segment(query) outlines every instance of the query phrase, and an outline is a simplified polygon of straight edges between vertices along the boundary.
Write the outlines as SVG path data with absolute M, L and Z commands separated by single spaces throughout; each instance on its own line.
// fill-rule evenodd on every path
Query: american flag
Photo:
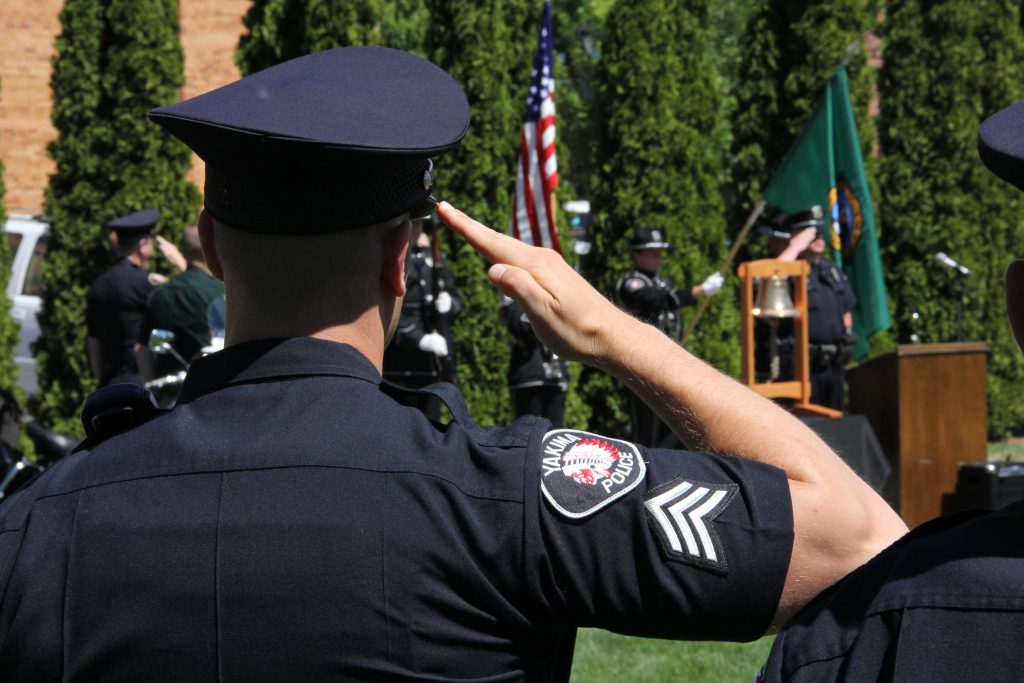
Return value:
M 522 135 L 515 191 L 515 202 L 510 221 L 510 235 L 529 244 L 551 248 L 561 253 L 555 224 L 553 198 L 558 179 L 555 145 L 556 136 L 555 117 L 551 4 L 549 0 L 544 5 L 538 45 L 535 53 Z

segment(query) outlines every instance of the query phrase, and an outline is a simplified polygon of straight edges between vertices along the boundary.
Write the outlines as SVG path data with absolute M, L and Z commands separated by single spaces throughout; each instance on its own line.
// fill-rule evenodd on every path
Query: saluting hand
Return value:
M 504 294 L 516 300 L 526 312 L 533 328 L 541 342 L 559 356 L 569 359 L 601 364 L 607 349 L 607 340 L 614 338 L 616 328 L 637 323 L 591 286 L 553 250 L 529 245 L 511 237 L 494 231 L 469 217 L 446 202 L 441 202 L 437 210 L 437 215 L 493 264 L 488 273 L 491 282 Z

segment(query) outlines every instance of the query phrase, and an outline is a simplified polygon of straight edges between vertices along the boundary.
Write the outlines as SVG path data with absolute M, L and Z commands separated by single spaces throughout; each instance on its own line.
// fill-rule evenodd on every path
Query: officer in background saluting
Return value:
M 526 314 L 518 303 L 510 297 L 501 296 L 500 316 L 513 338 L 508 375 L 508 382 L 514 414 L 517 418 L 524 415 L 537 415 L 548 419 L 554 428 L 560 428 L 564 420 L 566 394 L 569 380 L 568 364 L 539 341 Z
M 454 280 L 439 249 L 436 262 L 431 242 L 423 227 L 431 221 L 429 215 L 412 222 L 415 235 L 414 246 L 411 250 L 406 278 L 406 291 L 396 332 L 384 355 L 383 375 L 385 379 L 406 387 L 420 388 L 438 381 L 456 382 L 453 341 L 450 332 L 450 325 L 460 313 L 462 305 Z M 417 404 L 428 417 L 436 421 L 440 419 L 440 400 L 430 394 L 422 394 Z
M 142 383 L 135 355 L 139 348 L 138 343 L 147 299 L 153 288 L 147 268 L 153 251 L 152 229 L 160 218 L 161 213 L 153 208 L 127 214 L 111 221 L 106 226 L 116 233 L 119 260 L 94 281 L 88 292 L 86 310 L 87 332 L 87 350 L 91 371 L 101 387 L 116 383 Z
M 681 339 L 681 322 L 678 310 L 683 307 L 693 305 L 700 296 L 712 296 L 721 290 L 725 278 L 717 271 L 706 278 L 703 283 L 691 288 L 675 288 L 670 280 L 659 274 L 663 259 L 663 251 L 671 247 L 659 229 L 637 228 L 631 240 L 630 246 L 634 269 L 622 277 L 616 285 L 616 297 L 620 306 L 642 320 L 655 326 L 676 342 Z M 633 438 L 647 446 L 669 448 L 679 446 L 679 440 L 650 407 L 631 394 L 631 421 Z
M 774 258 L 787 261 L 806 260 L 811 268 L 807 279 L 808 347 L 810 365 L 811 403 L 843 411 L 845 401 L 845 365 L 848 361 L 857 338 L 853 331 L 852 311 L 858 302 L 844 273 L 834 262 L 825 257 L 825 221 L 822 207 L 815 205 L 803 211 L 778 216 L 774 219 L 769 248 Z M 783 320 L 779 333 L 781 343 L 792 338 L 792 320 Z M 792 363 L 791 358 L 788 363 L 790 378 Z M 792 341 L 787 345 L 792 349 Z

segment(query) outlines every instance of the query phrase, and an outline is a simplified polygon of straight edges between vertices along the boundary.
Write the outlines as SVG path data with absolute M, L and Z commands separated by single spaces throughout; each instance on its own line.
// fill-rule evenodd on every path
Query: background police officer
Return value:
M 825 257 L 825 222 L 821 206 L 814 206 L 804 211 L 786 215 L 777 221 L 769 248 L 776 259 L 792 261 L 802 257 L 812 267 L 807 279 L 808 336 L 811 391 L 811 402 L 842 411 L 845 404 L 845 364 L 849 359 L 856 337 L 852 330 L 852 311 L 857 301 L 844 273 L 835 263 Z M 792 321 L 783 321 L 787 324 L 780 331 L 780 337 L 792 336 Z
M 724 280 L 723 276 L 716 272 L 706 278 L 702 284 L 689 288 L 675 288 L 670 280 L 660 275 L 664 250 L 671 247 L 658 229 L 637 228 L 629 244 L 635 268 L 620 278 L 616 286 L 616 297 L 619 305 L 642 320 L 655 326 L 676 342 L 681 339 L 681 322 L 678 309 L 694 304 L 699 296 L 712 296 L 721 290 Z M 680 445 L 676 436 L 647 404 L 631 395 L 631 421 L 633 438 L 647 446 L 668 448 Z
M 523 415 L 537 415 L 548 419 L 554 428 L 561 427 L 564 419 L 566 395 L 569 381 L 569 370 L 567 362 L 555 354 L 541 343 L 534 332 L 528 317 L 519 304 L 511 297 L 501 296 L 500 316 L 513 339 L 508 374 L 508 383 L 514 414 L 517 418 Z
M 88 292 L 86 310 L 87 332 L 87 349 L 91 371 L 101 387 L 109 384 L 126 382 L 140 384 L 142 380 L 136 361 L 136 355 L 146 301 L 153 288 L 147 270 L 154 247 L 152 230 L 161 215 L 156 209 L 147 209 L 122 216 L 108 223 L 107 227 L 115 232 L 119 260 L 94 281 Z
M 410 388 L 420 388 L 438 381 L 456 382 L 455 357 L 450 327 L 460 313 L 462 305 L 453 277 L 446 264 L 443 254 L 438 250 L 439 259 L 435 261 L 431 242 L 423 227 L 431 221 L 425 218 L 413 222 L 416 239 L 410 254 L 406 282 L 406 291 L 397 328 L 390 344 L 385 351 L 383 373 L 385 379 Z M 440 420 L 440 402 L 434 395 L 424 394 L 419 405 L 431 419 Z
M 152 418 L 141 401 L 122 401 L 117 387 L 87 401 L 88 442 L 0 505 L 0 667 L 7 680 L 134 680 L 172 675 L 179 680 L 568 680 L 577 626 L 597 624 L 620 632 L 679 639 L 752 639 L 906 530 L 890 508 L 813 433 L 785 411 L 696 359 L 663 333 L 616 308 L 556 254 L 491 231 L 442 201 L 438 215 L 491 263 L 490 280 L 525 309 L 540 340 L 559 356 L 596 365 L 658 407 L 678 432 L 692 431 L 710 453 L 663 451 L 576 430 L 549 430 L 545 420 L 519 420 L 506 427 L 478 427 L 456 388 L 443 382 L 417 391 L 380 380 L 384 349 L 399 320 L 414 217 L 430 196 L 429 157 L 455 146 L 469 128 L 469 104 L 455 81 L 437 67 L 408 53 L 372 46 L 314 52 L 154 113 L 150 116 L 192 146 L 206 164 L 205 206 L 197 224 L 211 271 L 226 282 L 227 348 L 193 362 L 176 408 Z M 441 426 L 408 405 L 408 397 L 426 391 L 442 397 L 454 419 Z

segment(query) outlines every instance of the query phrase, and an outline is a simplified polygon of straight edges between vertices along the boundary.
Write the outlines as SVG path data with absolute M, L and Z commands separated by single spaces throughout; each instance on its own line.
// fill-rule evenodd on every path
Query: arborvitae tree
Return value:
M 36 415 L 51 427 L 70 432 L 81 432 L 78 415 L 84 396 L 94 387 L 85 352 L 85 300 L 89 284 L 112 262 L 105 223 L 116 216 L 146 207 L 158 208 L 164 214 L 156 230 L 172 241 L 177 241 L 185 224 L 195 219 L 200 200 L 196 188 L 184 180 L 192 162 L 188 149 L 145 119 L 147 110 L 176 101 L 184 79 L 183 55 L 179 40 L 178 5 L 174 0 L 67 0 L 60 16 L 63 29 L 57 41 L 51 85 L 54 101 L 53 120 L 59 134 L 48 150 L 58 166 L 46 193 L 46 213 L 52 225 L 52 243 L 42 276 L 46 287 L 37 360 L 40 378 Z
M 382 44 L 381 27 L 382 1 L 376 0 L 254 0 L 243 20 L 247 32 L 240 39 L 236 59 L 243 76 L 302 55 L 337 47 Z M 406 17 L 401 7 L 389 7 L 389 16 Z
M 427 0 L 431 21 L 425 38 L 428 57 L 448 72 L 465 90 L 472 112 L 472 124 L 460 147 L 438 159 L 438 195 L 496 230 L 505 231 L 509 220 L 525 100 L 542 5 L 539 0 Z M 505 421 L 510 415 L 506 385 L 506 375 L 509 350 L 508 334 L 498 319 L 499 295 L 486 279 L 487 264 L 463 241 L 449 238 L 444 245 L 465 306 L 453 332 L 458 353 L 459 379 L 474 418 L 483 424 Z
M 723 180 L 724 132 L 718 117 L 721 104 L 716 67 L 707 42 L 708 2 L 697 0 L 653 1 L 616 2 L 605 23 L 601 60 L 601 177 L 594 187 L 595 209 L 600 215 L 594 234 L 594 254 L 585 262 L 588 279 L 611 296 L 617 279 L 631 266 L 628 244 L 634 228 L 644 226 L 663 230 L 675 248 L 667 254 L 662 272 L 679 286 L 695 285 L 718 268 L 727 251 L 721 187 Z M 727 287 L 725 292 L 713 298 L 687 347 L 726 372 L 738 372 L 739 352 L 736 340 L 740 322 Z M 624 433 L 626 395 L 606 378 L 591 371 L 585 391 L 594 414 L 590 425 L 601 432 Z M 684 312 L 684 324 L 694 311 Z
M 812 110 L 826 83 L 846 57 L 848 48 L 863 41 L 867 32 L 875 27 L 875 0 L 768 0 L 755 10 L 746 27 L 738 73 L 733 134 L 732 194 L 730 212 L 731 233 L 736 233 L 776 171 Z M 851 96 L 869 177 L 873 175 L 870 152 L 873 144 L 873 130 L 867 118 L 868 107 L 873 93 L 874 70 L 866 67 L 864 50 L 860 50 L 851 56 L 848 68 Z M 763 257 L 766 250 L 752 244 L 748 248 L 758 258 Z
M 6 296 L 7 286 L 10 279 L 13 254 L 6 239 L 0 239 L 0 290 L 3 294 L 0 298 L 0 386 L 15 393 L 20 403 L 24 399 L 16 385 L 18 374 L 14 361 L 15 352 L 19 337 L 19 331 L 18 326 L 11 316 L 11 300 Z M 7 218 L 3 200 L 5 193 L 5 186 L 3 182 L 3 165 L 0 161 L 0 226 L 5 223 Z
M 1006 323 L 1002 289 L 1005 267 L 1024 241 L 1024 205 L 1019 192 L 988 172 L 977 157 L 976 142 L 979 123 L 987 116 L 1024 96 L 1021 61 L 1024 51 L 1018 2 L 995 0 L 966 4 L 954 1 L 909 0 L 892 6 L 885 23 L 884 60 L 880 81 L 882 107 L 878 124 L 883 155 L 881 165 L 883 244 L 889 291 L 895 305 L 893 317 L 899 341 L 948 342 L 957 338 L 957 298 L 954 274 L 936 265 L 933 255 L 942 250 L 973 270 L 964 280 L 963 339 L 986 341 L 992 348 L 988 371 L 990 433 L 995 437 L 1024 424 L 1024 361 L 1014 343 Z

